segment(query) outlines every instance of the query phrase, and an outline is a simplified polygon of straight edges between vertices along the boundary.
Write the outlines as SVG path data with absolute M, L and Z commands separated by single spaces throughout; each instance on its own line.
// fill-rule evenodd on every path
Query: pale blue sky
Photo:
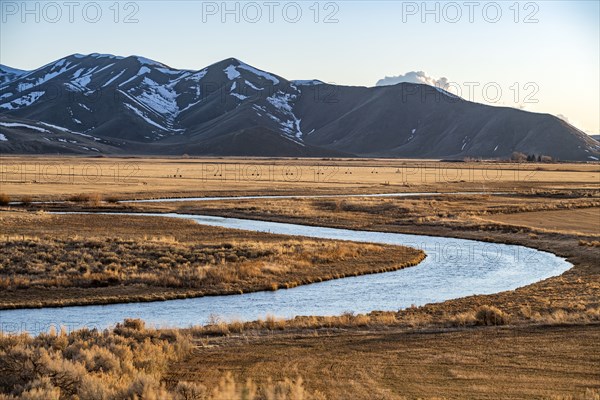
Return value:
M 314 22 L 314 1 L 298 2 L 303 14 L 297 23 L 287 22 L 282 12 L 285 5 L 288 21 L 295 18 L 295 7 L 291 2 L 275 1 L 273 23 L 269 22 L 269 10 L 264 1 L 256 1 L 263 15 L 255 24 L 247 21 L 256 17 L 256 9 L 240 1 L 238 6 L 240 22 L 236 24 L 233 13 L 222 23 L 221 2 L 183 1 L 139 1 L 133 2 L 97 1 L 102 14 L 98 22 L 92 23 L 84 19 L 83 8 L 89 21 L 96 18 L 93 2 L 76 1 L 71 22 L 68 8 L 59 0 L 60 19 L 49 2 L 25 2 L 32 13 L 22 15 L 22 1 L 1 0 L 0 63 L 23 69 L 32 69 L 72 53 L 108 53 L 120 55 L 142 55 L 177 68 L 198 69 L 228 57 L 236 57 L 250 64 L 290 79 L 318 79 L 339 84 L 373 86 L 380 78 L 422 70 L 434 78 L 446 77 L 461 88 L 463 97 L 485 102 L 482 86 L 493 84 L 503 91 L 497 96 L 493 86 L 488 90 L 488 99 L 498 98 L 494 104 L 564 115 L 576 126 L 587 132 L 599 133 L 600 85 L 600 33 L 599 28 L 600 10 L 598 1 L 557 1 L 517 2 L 519 23 L 514 22 L 515 12 L 514 1 L 498 2 L 502 15 L 496 23 L 488 22 L 496 17 L 492 2 L 480 1 L 474 9 L 473 22 L 469 21 L 469 9 L 463 1 L 456 1 L 463 16 L 454 24 L 448 20 L 456 18 L 456 9 L 444 2 L 428 2 L 426 8 L 433 9 L 438 4 L 440 22 L 435 21 L 435 14 L 422 15 L 422 2 L 380 1 L 353 1 L 319 2 L 318 24 Z M 124 23 L 125 16 L 134 10 L 137 23 Z M 334 17 L 338 22 L 324 23 L 325 16 L 337 9 Z M 524 19 L 533 12 L 538 22 L 524 24 Z M 469 81 L 480 85 L 473 90 L 473 97 L 468 95 Z M 527 93 L 539 102 L 523 104 Z M 215 15 L 207 15 L 212 6 L 218 8 Z M 115 23 L 115 2 L 120 10 Z M 226 7 L 234 9 L 236 2 L 228 2 Z M 514 99 L 517 86 L 520 94 Z M 35 22 L 36 12 L 41 21 Z M 529 81 L 536 85 L 525 87 Z

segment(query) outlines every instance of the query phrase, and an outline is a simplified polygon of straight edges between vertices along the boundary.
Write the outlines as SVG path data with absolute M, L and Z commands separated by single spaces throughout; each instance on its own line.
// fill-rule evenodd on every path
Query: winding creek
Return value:
M 561 274 L 573 266 L 565 260 L 550 253 L 521 246 L 487 243 L 473 240 L 366 231 L 358 231 L 262 221 L 196 215 L 143 213 L 135 215 L 163 218 L 168 217 L 190 219 L 200 224 L 228 228 L 321 238 L 410 246 L 424 250 L 428 257 L 417 266 L 392 272 L 352 277 L 302 286 L 287 290 L 145 303 L 135 303 L 94 306 L 9 310 L 0 311 L 0 328 L 5 332 L 27 331 L 33 333 L 45 331 L 51 326 L 64 326 L 69 330 L 86 326 L 101 328 L 109 327 L 126 318 L 140 318 L 157 327 L 184 327 L 206 323 L 215 316 L 225 320 L 254 320 L 270 315 L 289 318 L 300 315 L 335 315 L 348 311 L 364 313 L 376 310 L 396 310 L 410 306 L 443 301 L 476 294 L 490 294 L 513 289 Z
M 513 289 L 561 274 L 573 266 L 565 260 L 550 253 L 521 246 L 489 243 L 472 240 L 439 237 L 341 229 L 200 215 L 138 213 L 122 215 L 135 215 L 159 218 L 183 218 L 193 220 L 199 224 L 227 228 L 320 238 L 409 246 L 422 249 L 428 257 L 417 266 L 396 271 L 334 280 L 277 291 L 154 302 L 54 308 L 0 310 L 0 329 L 5 332 L 29 332 L 35 334 L 46 331 L 51 327 L 63 326 L 70 330 L 84 327 L 107 328 L 126 318 L 143 318 L 148 324 L 160 327 L 185 327 L 206 323 L 213 319 L 250 321 L 270 315 L 288 318 L 300 315 L 338 315 L 344 312 L 366 313 L 374 310 L 391 311 L 415 305 L 438 302 L 476 294 L 490 294 Z M 322 197 L 316 196 L 243 196 L 245 197 L 165 199 L 145 200 L 145 202 L 253 199 L 266 198 Z M 428 193 L 394 193 L 368 196 L 373 197 L 430 195 Z M 341 195 L 323 197 L 352 197 Z

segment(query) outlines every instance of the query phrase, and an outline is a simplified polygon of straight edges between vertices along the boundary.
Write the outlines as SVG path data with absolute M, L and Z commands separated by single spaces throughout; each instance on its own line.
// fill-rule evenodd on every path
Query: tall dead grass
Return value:
M 277 318 L 272 316 L 249 322 L 233 321 L 227 322 L 215 317 L 206 325 L 192 327 L 187 330 L 195 337 L 218 336 L 225 336 L 235 334 L 248 334 L 252 332 L 333 329 L 363 328 L 376 329 L 390 327 L 398 327 L 410 329 L 432 329 L 461 328 L 481 326 L 492 326 L 528 324 L 536 324 L 552 325 L 596 323 L 600 321 L 600 307 L 589 306 L 578 309 L 570 309 L 550 310 L 542 313 L 538 312 L 534 313 L 524 307 L 519 313 L 511 314 L 491 305 L 483 305 L 471 310 L 448 313 L 444 312 L 433 314 L 421 307 L 413 307 L 397 312 L 385 312 L 377 311 L 366 314 L 355 314 L 349 311 L 338 316 L 301 316 L 290 319 Z
M 70 333 L 63 331 L 46 333 L 33 337 L 26 334 L 16 335 L 0 334 L 0 399 L 109 399 L 164 398 L 162 394 L 167 392 L 161 379 L 170 363 L 180 359 L 191 351 L 192 345 L 188 338 L 175 331 L 162 331 L 146 328 L 143 322 L 138 320 L 126 320 L 111 331 L 103 331 L 84 329 Z
M 181 381 L 169 386 L 164 381 L 165 374 L 172 363 L 181 360 L 191 352 L 193 347 L 189 337 L 176 330 L 157 330 L 147 328 L 142 320 L 127 319 L 111 330 L 103 331 L 84 329 L 69 333 L 64 331 L 44 333 L 34 337 L 26 334 L 14 335 L 0 334 L 0 400 L 32 399 L 47 400 L 77 399 L 82 400 L 253 400 L 323 400 L 325 396 L 305 390 L 302 379 L 285 379 L 280 382 L 269 381 L 263 385 L 256 385 L 249 380 L 244 383 L 237 383 L 230 373 L 225 375 L 218 386 L 210 389 L 197 383 Z
M 406 248 L 332 241 L 320 242 L 312 240 L 285 240 L 278 242 L 257 242 L 230 240 L 222 242 L 181 242 L 174 236 L 149 236 L 127 239 L 116 237 L 59 237 L 18 235 L 0 237 L 0 286 L 6 298 L 0 295 L 0 307 L 28 306 L 14 297 L 24 290 L 40 290 L 40 298 L 32 299 L 32 292 L 26 296 L 32 305 L 44 305 L 89 304 L 86 299 L 77 304 L 75 299 L 45 298 L 42 292 L 50 288 L 70 289 L 75 288 L 87 289 L 135 285 L 139 290 L 130 299 L 151 298 L 156 299 L 155 295 L 176 296 L 198 296 L 276 290 L 332 279 L 394 270 L 418 264 L 425 256 L 422 251 Z M 127 301 L 127 293 L 123 291 L 112 301 Z

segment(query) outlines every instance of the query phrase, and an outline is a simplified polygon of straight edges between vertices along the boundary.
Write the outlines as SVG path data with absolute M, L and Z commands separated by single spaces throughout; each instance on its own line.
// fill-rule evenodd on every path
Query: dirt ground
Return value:
M 228 371 L 242 380 L 249 378 L 256 382 L 265 382 L 270 376 L 274 381 L 289 377 L 303 376 L 307 390 L 320 390 L 329 399 L 398 399 L 411 398 L 484 399 L 538 399 L 572 395 L 582 398 L 587 388 L 600 388 L 600 352 L 597 347 L 600 340 L 600 325 L 551 327 L 489 328 L 427 332 L 405 332 L 392 329 L 380 331 L 353 331 L 304 335 L 277 335 L 255 338 L 229 339 L 226 345 L 214 344 L 210 347 L 199 347 L 193 356 L 175 365 L 167 380 L 167 384 L 179 381 L 201 382 L 209 387 L 217 384 L 223 373 Z
M 518 226 L 556 231 L 579 232 L 586 234 L 596 235 L 600 235 L 600 208 L 594 207 L 584 209 L 529 212 L 501 215 L 486 218 L 487 220 Z

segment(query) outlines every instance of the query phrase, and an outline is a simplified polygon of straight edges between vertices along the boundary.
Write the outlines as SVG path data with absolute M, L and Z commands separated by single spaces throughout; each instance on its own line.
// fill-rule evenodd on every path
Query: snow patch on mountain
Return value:
M 300 124 L 301 120 L 297 118 L 293 111 L 293 107 L 290 103 L 298 97 L 294 94 L 286 93 L 279 91 L 266 99 L 271 105 L 275 107 L 278 112 L 284 118 L 277 118 L 280 122 L 283 132 L 301 139 L 303 134 L 300 128 Z
M 72 74 L 73 78 L 79 78 L 81 74 L 85 69 L 86 68 L 82 68 L 78 69 L 73 75 Z
M 143 88 L 141 93 L 136 95 L 137 100 L 164 117 L 171 123 L 180 112 L 180 110 L 177 104 L 177 98 L 179 94 L 165 86 L 157 83 L 145 76 L 140 86 Z M 132 91 L 138 88 L 134 88 L 128 92 L 133 95 Z
M 122 71 L 107 81 L 102 87 L 105 87 L 109 85 L 121 76 L 126 70 L 122 70 Z
M 38 127 L 26 124 L 20 123 L 0 122 L 0 126 L 8 127 L 23 128 L 29 129 L 44 133 L 51 133 L 51 132 L 43 128 Z
M 303 86 L 310 86 L 321 85 L 325 83 L 319 80 L 313 80 L 315 79 L 311 80 L 295 80 L 291 81 L 294 85 Z
M 87 85 L 91 82 L 91 75 L 87 75 L 73 80 L 72 82 L 83 89 L 87 89 Z
M 199 82 L 208 72 L 207 68 L 198 72 L 194 73 L 188 77 L 190 79 Z
M 164 74 L 171 75 L 179 75 L 183 73 L 189 73 L 189 71 L 173 70 L 166 68 L 156 68 L 156 70 Z
M 38 78 L 27 78 L 27 76 L 34 74 L 37 70 L 29 72 L 20 78 L 25 80 L 25 82 L 20 83 L 17 88 L 17 91 L 21 92 L 42 84 L 62 74 L 68 70 L 75 67 L 69 68 L 70 63 L 65 63 L 66 59 L 62 59 L 54 64 L 54 66 L 49 70 L 51 71 Z M 55 70 L 57 67 L 61 67 L 59 69 Z
M 0 141 L 8 141 L 8 140 L 5 135 L 0 133 Z
M 469 142 L 469 140 L 468 136 L 464 136 L 466 137 L 464 138 L 462 144 L 461 151 L 463 151 Z
M 96 141 L 100 141 L 102 139 L 84 133 L 73 131 L 67 128 L 45 122 L 39 122 L 42 124 L 48 127 L 64 132 L 81 136 L 85 137 L 90 138 Z
M 126 81 L 120 84 L 119 83 L 119 87 L 123 86 L 137 78 L 143 75 L 151 72 L 151 71 L 148 67 L 144 66 L 142 66 L 136 74 Z
M 19 98 L 6 103 L 0 105 L 0 108 L 4 108 L 10 110 L 17 109 L 28 106 L 36 102 L 39 98 L 45 94 L 45 91 L 35 91 L 27 94 Z
M 229 80 L 233 80 L 239 77 L 240 77 L 241 74 L 239 73 L 234 65 L 230 65 L 223 70 L 226 74 Z
M 164 67 L 164 65 L 158 62 L 144 57 L 138 56 L 136 56 L 136 59 L 143 65 L 148 65 L 153 66 Z
M 233 96 L 239 99 L 240 100 L 244 100 L 248 98 L 249 97 L 238 93 L 229 93 Z
M 65 132 L 72 132 L 67 128 L 59 126 L 44 122 L 39 122 L 42 124 L 51 128 L 57 129 L 57 130 Z
M 247 80 L 245 80 L 245 84 L 255 90 L 260 91 L 264 90 L 264 88 L 259 88 L 257 87 Z
M 120 60 L 124 59 L 124 57 L 112 55 L 113 54 L 106 54 L 92 53 L 88 55 L 95 58 L 108 58 L 113 59 Z M 78 58 L 84 58 L 87 56 L 80 54 L 75 54 L 74 56 Z
M 254 74 L 255 75 L 262 77 L 273 82 L 275 85 L 279 83 L 279 79 L 272 75 L 263 71 L 257 69 L 251 66 L 244 63 L 240 63 L 238 67 L 248 71 Z
M 158 128 L 165 131 L 168 131 L 169 129 L 155 122 L 144 114 L 143 112 L 129 104 L 125 103 L 124 105 L 149 124 Z

